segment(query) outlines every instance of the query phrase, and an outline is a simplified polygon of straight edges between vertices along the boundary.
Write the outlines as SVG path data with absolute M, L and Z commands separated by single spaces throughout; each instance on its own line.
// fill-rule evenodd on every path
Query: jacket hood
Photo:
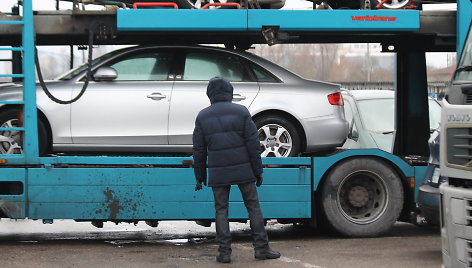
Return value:
M 209 82 L 207 89 L 207 95 L 210 100 L 212 104 L 216 102 L 231 102 L 233 97 L 233 87 L 230 82 L 226 79 L 221 77 L 213 77 Z

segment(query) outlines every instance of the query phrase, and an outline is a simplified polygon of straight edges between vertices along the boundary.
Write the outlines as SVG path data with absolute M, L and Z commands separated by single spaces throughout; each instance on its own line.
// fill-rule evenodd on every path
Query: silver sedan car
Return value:
M 65 105 L 53 102 L 38 85 L 37 96 L 40 153 L 61 152 L 92 152 L 96 153 L 111 152 L 145 152 L 190 153 L 192 148 L 192 136 L 195 118 L 199 111 L 210 104 L 206 92 L 208 81 L 215 76 L 221 76 L 230 80 L 234 87 L 233 101 L 248 108 L 259 131 L 262 157 L 281 157 L 296 156 L 303 152 L 313 152 L 331 150 L 343 144 L 349 131 L 348 123 L 344 118 L 343 102 L 339 85 L 302 79 L 292 72 L 250 53 L 213 47 L 193 46 L 136 46 L 111 52 L 93 60 L 92 77 L 84 95 L 74 103 Z M 77 95 L 85 82 L 87 65 L 83 65 L 71 71 L 54 81 L 46 82 L 48 89 L 58 98 L 68 100 Z M 21 153 L 21 134 L 4 130 L 0 135 L 0 153 Z M 22 107 L 13 105 L 1 105 L 0 110 L 0 127 L 20 126 L 19 113 Z M 0 101 L 22 100 L 22 87 L 18 86 L 0 86 Z

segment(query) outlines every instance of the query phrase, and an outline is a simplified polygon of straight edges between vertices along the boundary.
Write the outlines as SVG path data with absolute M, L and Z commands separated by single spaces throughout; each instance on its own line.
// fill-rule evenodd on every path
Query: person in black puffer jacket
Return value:
M 196 119 L 193 140 L 194 173 L 197 181 L 196 190 L 200 190 L 202 183 L 206 185 L 208 165 L 208 186 L 212 187 L 215 202 L 216 218 L 216 239 L 219 246 L 219 254 L 216 259 L 219 262 L 227 263 L 231 261 L 231 236 L 228 215 L 228 204 L 231 185 L 238 185 L 243 197 L 244 202 L 249 214 L 256 259 L 272 259 L 280 257 L 280 253 L 269 248 L 267 235 L 255 185 L 260 186 L 262 182 L 262 164 L 260 154 L 260 145 L 256 127 L 247 108 L 241 105 L 232 103 L 233 93 L 233 88 L 229 81 L 220 77 L 210 79 L 207 89 L 207 94 L 212 105 L 200 111 Z

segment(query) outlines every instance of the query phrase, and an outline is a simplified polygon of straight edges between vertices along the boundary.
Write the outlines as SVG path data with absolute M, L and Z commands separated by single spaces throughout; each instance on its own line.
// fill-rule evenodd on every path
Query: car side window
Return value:
M 191 52 L 186 55 L 183 77 L 183 80 L 192 81 L 207 81 L 216 76 L 223 77 L 233 82 L 248 81 L 247 76 L 243 62 L 239 57 L 232 55 L 214 54 L 199 52 Z
M 251 64 L 251 68 L 253 71 L 255 75 L 258 82 L 278 82 L 274 77 L 265 70 L 258 66 L 254 64 Z
M 150 52 L 152 53 L 137 54 L 109 65 L 117 71 L 118 76 L 114 81 L 156 81 L 167 80 L 172 62 L 172 54 L 168 52 Z

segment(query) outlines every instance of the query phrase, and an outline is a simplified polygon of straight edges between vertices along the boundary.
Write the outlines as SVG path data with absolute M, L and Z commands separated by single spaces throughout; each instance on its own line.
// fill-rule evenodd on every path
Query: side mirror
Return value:
M 355 123 L 354 118 L 355 117 L 353 117 L 350 123 L 349 130 L 348 138 L 352 140 L 357 141 L 359 139 L 359 135 L 357 131 L 354 128 Z
M 355 141 L 358 141 L 359 137 L 359 133 L 355 130 L 353 130 L 349 133 L 348 138 L 353 140 Z
M 111 67 L 103 66 L 96 70 L 94 74 L 93 73 L 93 77 L 95 81 L 111 81 L 117 78 L 118 76 L 117 71 Z

